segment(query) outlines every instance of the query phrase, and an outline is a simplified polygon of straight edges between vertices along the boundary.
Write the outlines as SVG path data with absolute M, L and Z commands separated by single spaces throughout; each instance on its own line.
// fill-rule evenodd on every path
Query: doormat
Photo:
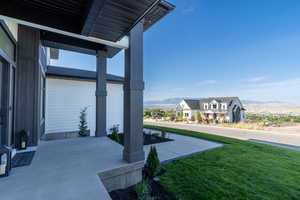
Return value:
M 36 151 L 32 151 L 28 152 L 18 153 L 13 157 L 12 162 L 12 168 L 20 167 L 25 166 L 26 166 L 30 165 L 33 159 L 35 152 Z

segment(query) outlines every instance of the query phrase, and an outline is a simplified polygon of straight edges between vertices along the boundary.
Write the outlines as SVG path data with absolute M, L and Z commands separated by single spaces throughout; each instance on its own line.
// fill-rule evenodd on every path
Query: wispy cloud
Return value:
M 176 88 L 172 88 L 172 91 L 184 91 L 186 89 L 182 87 L 178 87 Z
M 253 77 L 249 79 L 248 78 L 248 82 L 253 82 L 251 83 L 258 82 L 265 80 L 267 78 L 264 76 L 256 76 L 258 77 Z
M 195 11 L 195 7 L 191 6 L 183 8 L 181 12 L 183 13 L 181 14 L 189 14 Z
M 300 90 L 300 78 L 295 78 L 293 79 L 289 79 L 270 82 L 259 82 L 246 85 L 242 86 L 241 91 L 240 89 L 239 95 L 243 96 L 243 98 L 251 99 L 266 100 L 270 101 L 271 100 L 280 100 L 288 101 L 292 102 L 299 101 L 300 97 L 300 95 L 298 91 Z
M 197 86 L 209 85 L 213 85 L 217 83 L 217 81 L 215 80 L 206 80 L 196 83 Z
M 294 79 L 290 79 L 277 81 L 271 82 L 255 83 L 250 85 L 251 87 L 262 88 L 272 88 L 285 87 L 298 86 L 299 88 L 300 84 L 300 78 L 296 78 Z

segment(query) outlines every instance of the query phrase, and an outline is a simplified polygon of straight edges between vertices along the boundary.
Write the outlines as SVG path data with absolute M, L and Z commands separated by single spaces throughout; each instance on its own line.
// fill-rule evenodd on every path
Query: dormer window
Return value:
M 210 102 L 210 108 L 213 110 L 215 110 L 219 108 L 219 103 L 215 100 L 214 100 Z
M 211 103 L 210 105 L 211 109 L 218 109 L 218 104 L 216 103 Z
M 212 104 L 212 108 L 215 109 L 217 109 L 217 104 Z

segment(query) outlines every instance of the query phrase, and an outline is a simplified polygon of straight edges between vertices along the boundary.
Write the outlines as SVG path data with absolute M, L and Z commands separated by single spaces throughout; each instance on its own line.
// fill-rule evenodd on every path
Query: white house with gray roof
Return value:
M 211 98 L 189 99 L 184 99 L 178 104 L 176 108 L 176 113 L 178 117 L 182 113 L 184 119 L 192 120 L 193 119 L 197 119 L 197 112 L 201 113 L 201 118 L 204 120 L 216 120 L 220 122 L 227 122 L 234 123 L 241 122 L 245 120 L 245 110 L 239 98 L 237 97 L 209 97 Z

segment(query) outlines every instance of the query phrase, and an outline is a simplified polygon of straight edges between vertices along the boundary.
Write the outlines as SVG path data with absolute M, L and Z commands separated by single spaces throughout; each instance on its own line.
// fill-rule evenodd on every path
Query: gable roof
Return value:
M 216 101 L 219 103 L 227 103 L 229 107 L 235 101 L 237 101 L 241 103 L 240 99 L 237 97 L 210 97 L 208 98 L 190 99 L 183 99 L 192 110 L 204 110 L 204 108 L 203 104 L 208 103 L 210 103 L 215 100 Z
M 210 97 L 208 98 L 203 98 L 199 99 L 200 102 L 207 103 L 205 102 L 209 103 L 214 100 L 218 102 L 219 103 L 228 103 L 232 101 L 239 101 L 239 98 L 237 97 Z
M 200 100 L 192 99 L 184 99 L 184 100 L 186 103 L 190 108 L 191 109 L 199 109 L 199 104 L 200 106 L 199 101 Z
M 47 66 L 46 76 L 51 76 L 68 77 L 75 78 L 88 79 L 92 80 L 96 80 L 96 73 L 95 71 L 91 71 L 78 69 L 61 67 L 53 66 Z M 122 77 L 110 74 L 106 74 L 106 77 L 107 81 L 118 82 L 122 83 L 124 82 L 124 78 Z

